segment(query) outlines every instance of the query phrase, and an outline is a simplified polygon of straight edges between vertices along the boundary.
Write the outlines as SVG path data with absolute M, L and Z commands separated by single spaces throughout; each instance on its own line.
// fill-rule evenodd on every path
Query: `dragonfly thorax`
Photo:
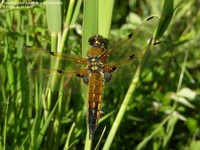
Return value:
M 88 64 L 89 62 L 88 68 L 90 72 L 102 72 L 103 63 L 101 62 L 100 61 L 98 57 L 92 57 L 88 59 Z
M 92 47 L 88 50 L 87 54 L 88 58 L 93 58 L 98 57 L 99 58 L 102 54 L 104 51 L 103 49 L 96 47 Z

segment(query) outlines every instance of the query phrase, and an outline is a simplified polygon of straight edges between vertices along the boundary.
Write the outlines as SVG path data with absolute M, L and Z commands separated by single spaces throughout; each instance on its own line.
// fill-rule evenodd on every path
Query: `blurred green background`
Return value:
M 129 0 L 125 1 L 119 0 L 94 0 L 71 0 L 67 1 L 51 0 L 47 1 L 37 0 L 33 1 L 3 0 L 0 5 L 0 87 L 0 149 L 10 150 L 17 149 L 79 149 L 77 150 L 93 148 L 102 149 L 129 150 L 135 149 L 154 150 L 167 150 L 171 149 L 182 150 L 200 150 L 200 133 L 199 129 L 200 117 L 199 109 L 200 105 L 200 48 L 199 44 L 200 38 L 200 0 L 154 0 L 150 1 L 144 0 Z M 136 88 L 129 98 L 129 102 L 125 108 L 126 112 L 122 114 L 122 118 L 118 124 L 115 133 L 109 133 L 123 102 L 130 84 L 130 82 L 125 82 L 123 73 L 117 77 L 118 81 L 114 84 L 106 86 L 103 99 L 102 109 L 106 114 L 100 121 L 92 143 L 86 137 L 87 132 L 86 115 L 87 93 L 81 94 L 70 94 L 70 93 L 48 90 L 45 86 L 38 84 L 28 74 L 31 68 L 32 62 L 26 60 L 23 51 L 25 46 L 28 45 L 59 52 L 64 52 L 86 56 L 88 45 L 87 40 L 91 35 L 99 33 L 108 38 L 110 42 L 116 41 L 125 36 L 136 27 L 145 19 L 151 15 L 155 15 L 161 18 L 158 27 L 156 35 L 162 41 L 166 44 L 166 49 L 154 58 L 155 63 L 142 71 Z M 106 125 L 106 130 L 103 138 L 99 141 L 102 130 Z M 112 134 L 113 138 L 108 138 L 108 134 Z M 50 2 L 55 3 L 50 5 L 44 2 Z

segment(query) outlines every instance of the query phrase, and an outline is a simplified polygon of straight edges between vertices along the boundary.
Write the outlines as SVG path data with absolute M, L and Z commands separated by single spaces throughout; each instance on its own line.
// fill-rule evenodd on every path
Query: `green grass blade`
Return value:
M 139 80 L 140 71 L 140 67 L 138 65 L 138 67 L 133 78 L 128 90 L 121 105 L 120 109 L 115 120 L 116 121 L 114 121 L 108 136 L 104 145 L 103 150 L 109 150 L 116 133 L 119 127 L 121 121 L 125 113 L 127 107 L 136 88 L 136 86 Z
M 168 142 L 169 142 L 174 131 L 175 126 L 178 120 L 178 116 L 176 115 L 171 115 L 171 116 L 168 122 L 167 121 L 167 126 L 166 133 L 163 140 L 163 146 L 162 144 L 163 149 L 166 149 L 167 147 Z
M 49 31 L 53 33 L 57 33 L 61 32 L 62 23 L 61 8 L 61 3 L 63 3 L 59 0 L 46 0 L 46 6 L 47 22 Z
M 68 26 L 72 23 L 71 22 L 72 17 L 75 4 L 75 0 L 70 0 L 69 3 L 68 9 L 65 21 L 65 25 Z
M 81 5 L 83 0 L 78 0 L 76 4 L 75 8 L 73 12 L 73 17 L 72 15 L 71 23 L 69 24 L 73 25 L 75 22 L 78 16 L 78 15 L 80 12 Z
M 175 10 L 181 3 L 181 1 L 175 3 L 174 0 L 164 0 L 164 4 L 163 4 L 161 16 L 158 27 L 156 31 L 155 38 L 157 39 L 161 37 L 167 29 L 170 23 L 173 16 Z
M 63 51 L 65 45 L 65 41 L 70 27 L 72 14 L 74 8 L 75 2 L 74 0 L 70 0 L 69 3 L 67 14 L 65 19 L 64 28 L 62 35 L 60 44 L 60 48 L 59 51 Z
M 75 2 L 74 0 L 70 0 L 68 8 L 68 11 L 65 19 L 64 28 L 62 34 L 60 46 L 60 50 L 58 51 L 63 51 L 65 45 L 65 41 L 68 34 L 69 29 L 75 22 L 78 16 L 78 12 L 79 13 L 82 2 L 82 0 L 78 0 L 74 9 Z M 73 14 L 72 12 L 73 10 Z
M 58 101 L 57 101 L 54 107 L 49 115 L 45 121 L 45 122 L 38 136 L 37 137 L 36 145 L 34 145 L 36 149 L 40 149 L 39 148 L 43 140 L 45 133 L 46 132 L 50 122 L 51 122 L 51 120 L 57 107 L 58 103 Z
M 59 51 L 60 53 L 59 49 L 60 51 L 59 46 L 60 48 L 60 42 L 58 42 L 58 36 L 60 36 L 62 27 L 62 21 L 61 6 L 62 2 L 59 0 L 47 0 L 46 3 L 47 3 L 46 6 L 46 10 L 47 22 L 48 28 L 50 32 L 51 36 L 51 51 L 56 52 L 54 51 Z
M 75 127 L 75 123 L 73 123 L 68 134 L 68 135 L 64 148 L 65 150 L 69 149 L 69 146 L 70 142 L 69 144 L 70 140 L 70 139 L 72 135 L 73 131 Z
M 103 36 L 103 37 L 108 38 L 110 30 L 111 23 L 112 19 L 112 15 L 114 3 L 114 0 L 99 0 L 98 17 L 98 33 Z
M 83 31 L 82 40 L 82 56 L 86 57 L 87 53 L 89 47 L 88 42 L 89 37 L 98 33 L 98 1 L 94 0 L 85 0 L 83 4 L 84 4 L 83 17 L 83 28 L 82 33 Z
M 84 147 L 84 150 L 91 150 L 92 144 L 92 140 L 89 139 L 89 130 L 87 129 L 86 139 Z
M 136 150 L 142 150 L 146 145 L 153 137 L 167 122 L 167 120 L 168 122 L 171 116 L 167 116 L 158 126 L 150 135 L 146 137 L 137 145 Z

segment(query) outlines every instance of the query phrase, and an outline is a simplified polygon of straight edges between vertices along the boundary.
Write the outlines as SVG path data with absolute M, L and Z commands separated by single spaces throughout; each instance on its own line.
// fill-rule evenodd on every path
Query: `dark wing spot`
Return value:
M 156 45 L 162 43 L 159 41 L 152 44 Z
M 130 33 L 128 36 L 130 39 L 133 35 L 133 33 Z
M 53 55 L 53 57 L 55 53 L 50 51 L 49 54 Z
M 61 70 L 57 70 L 58 73 L 61 74 L 64 72 Z
M 148 22 L 150 20 L 155 17 L 152 16 L 148 18 L 147 19 Z
M 84 77 L 79 73 L 75 75 L 78 77 L 81 78 Z
M 116 70 L 116 69 L 115 65 L 112 69 L 112 72 Z
M 130 56 L 130 60 L 131 59 L 135 58 L 135 55 L 134 54 Z

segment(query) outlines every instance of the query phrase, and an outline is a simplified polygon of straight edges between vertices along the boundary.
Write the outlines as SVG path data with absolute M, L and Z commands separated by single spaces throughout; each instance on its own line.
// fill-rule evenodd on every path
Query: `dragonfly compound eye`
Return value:
M 89 45 L 94 47 L 103 48 L 105 47 L 105 43 L 106 43 L 104 38 L 100 35 L 95 35 L 91 37 L 90 37 L 88 41 Z

